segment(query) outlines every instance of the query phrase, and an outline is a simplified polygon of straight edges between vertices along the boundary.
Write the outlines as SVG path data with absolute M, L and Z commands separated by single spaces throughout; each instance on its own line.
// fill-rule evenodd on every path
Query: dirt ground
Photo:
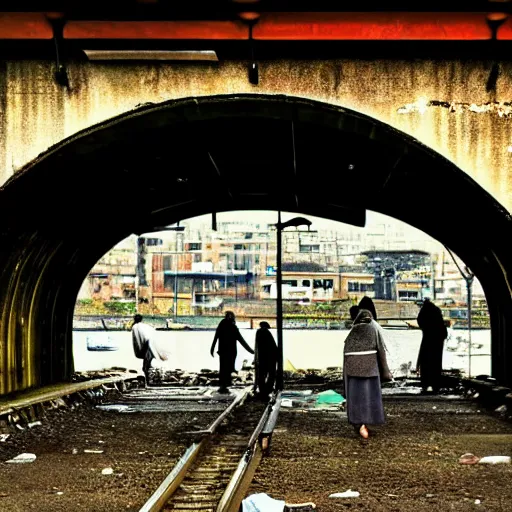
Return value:
M 472 511 L 512 511 L 512 465 L 464 466 L 458 464 L 459 456 L 469 451 L 477 455 L 512 455 L 512 424 L 478 409 L 478 405 L 460 400 L 455 401 L 430 398 L 423 400 L 391 397 L 384 400 L 389 422 L 374 431 L 368 441 L 361 440 L 347 423 L 346 416 L 338 412 L 304 412 L 292 409 L 282 410 L 273 438 L 271 456 L 263 459 L 248 494 L 262 492 L 291 503 L 313 501 L 320 511 L 358 510 L 377 511 Z M 203 429 L 218 415 L 218 411 L 198 412 L 198 403 L 191 412 L 174 402 L 170 411 L 126 414 L 102 411 L 85 404 L 74 410 L 55 411 L 43 425 L 17 433 L 0 444 L 0 510 L 17 512 L 31 510 L 44 512 L 77 511 L 113 512 L 139 510 L 170 470 L 191 441 L 182 431 Z M 24 452 L 37 454 L 36 462 L 20 465 L 6 464 L 5 460 Z M 332 499 L 328 495 L 349 489 L 361 492 L 360 498 Z M 84 453 L 84 449 L 103 450 L 102 454 Z M 102 475 L 104 468 L 112 468 L 114 474 Z
M 82 511 L 106 512 L 125 511 L 138 511 L 163 480 L 190 443 L 190 439 L 179 433 L 185 430 L 198 430 L 206 427 L 218 416 L 219 412 L 179 412 L 132 414 L 123 414 L 101 411 L 89 405 L 83 405 L 74 411 L 64 411 L 52 413 L 51 420 L 29 430 L 19 432 L 0 444 L 0 510 L 12 512 L 34 510 L 39 512 Z M 25 464 L 6 464 L 5 461 L 24 452 L 36 454 L 36 462 Z M 103 450 L 102 454 L 84 453 L 84 449 Z M 113 473 L 109 475 L 101 474 L 104 468 L 113 468 Z
M 290 409 L 281 412 L 276 430 L 273 435 L 271 456 L 263 459 L 248 494 L 264 492 L 276 499 L 284 499 L 287 503 L 315 502 L 319 511 L 326 512 L 349 510 L 417 512 L 426 511 L 499 511 L 508 512 L 512 510 L 512 465 L 459 465 L 458 458 L 464 453 L 471 452 L 478 456 L 495 455 L 512 455 L 512 424 L 478 410 L 478 406 L 460 401 L 453 402 L 440 400 L 416 401 L 395 399 L 385 401 L 387 424 L 379 427 L 367 442 L 361 439 L 347 422 L 346 416 L 328 412 L 303 412 Z M 330 494 L 349 490 L 360 491 L 360 498 L 329 498 Z

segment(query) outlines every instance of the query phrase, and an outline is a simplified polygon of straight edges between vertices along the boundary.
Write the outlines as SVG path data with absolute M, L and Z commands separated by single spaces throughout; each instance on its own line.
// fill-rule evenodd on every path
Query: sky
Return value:
M 408 239 L 413 240 L 434 240 L 422 231 L 391 217 L 371 211 L 367 210 L 366 225 L 364 229 L 334 221 L 308 215 L 305 217 L 313 222 L 311 230 L 348 231 L 362 231 L 369 230 L 380 224 L 386 224 L 398 230 L 400 226 L 405 232 Z M 234 212 L 217 213 L 217 223 L 233 221 L 266 224 L 277 223 L 277 212 L 267 211 L 238 211 Z M 193 229 L 198 228 L 204 224 L 211 224 L 211 215 L 203 215 L 181 222 Z M 282 222 L 299 215 L 294 213 L 282 212 Z

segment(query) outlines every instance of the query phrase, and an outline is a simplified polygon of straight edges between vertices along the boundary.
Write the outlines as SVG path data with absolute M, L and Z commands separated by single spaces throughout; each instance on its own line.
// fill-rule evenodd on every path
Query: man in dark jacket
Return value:
M 229 393 L 228 387 L 231 385 L 231 375 L 235 370 L 235 364 L 237 353 L 237 341 L 239 341 L 246 350 L 252 354 L 255 353 L 245 341 L 236 325 L 234 312 L 227 311 L 224 318 L 219 324 L 216 330 L 215 336 L 211 348 L 211 354 L 214 358 L 214 350 L 218 340 L 219 344 L 218 351 L 220 363 L 220 382 L 219 393 Z
M 258 387 L 260 396 L 262 400 L 267 400 L 274 387 L 276 374 L 277 360 L 277 347 L 273 336 L 269 329 L 271 328 L 267 321 L 262 321 L 256 334 L 255 351 L 255 358 L 256 380 Z

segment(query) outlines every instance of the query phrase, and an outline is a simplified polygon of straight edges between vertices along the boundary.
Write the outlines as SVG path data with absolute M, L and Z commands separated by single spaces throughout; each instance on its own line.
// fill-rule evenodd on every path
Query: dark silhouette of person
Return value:
M 218 325 L 211 348 L 211 355 L 214 356 L 214 350 L 218 340 L 219 345 L 218 350 L 220 364 L 219 377 L 220 382 L 219 393 L 229 393 L 228 387 L 231 386 L 231 375 L 235 370 L 235 364 L 237 353 L 237 341 L 239 341 L 246 350 L 252 354 L 255 353 L 245 341 L 236 325 L 235 316 L 233 312 L 227 311 L 224 318 Z
M 354 305 L 350 307 L 349 312 L 350 316 L 352 321 L 355 321 L 360 309 L 359 307 L 360 306 Z
M 425 299 L 417 318 L 417 322 L 423 334 L 418 357 L 417 366 L 417 370 L 420 374 L 421 384 L 423 390 L 425 393 L 430 385 L 434 393 L 438 393 L 440 388 L 442 365 L 442 361 L 444 341 L 448 335 L 446 326 L 440 309 L 428 299 Z
M 376 311 L 375 306 L 371 298 L 367 296 L 364 296 L 361 300 L 358 306 L 360 310 L 363 309 L 370 311 L 372 315 L 373 320 L 377 321 L 378 320 Z
M 256 380 L 258 387 L 260 397 L 264 400 L 268 400 L 270 394 L 274 387 L 276 375 L 276 371 L 278 352 L 276 343 L 270 330 L 270 326 L 268 322 L 262 321 L 256 334 L 255 349 L 255 358 Z

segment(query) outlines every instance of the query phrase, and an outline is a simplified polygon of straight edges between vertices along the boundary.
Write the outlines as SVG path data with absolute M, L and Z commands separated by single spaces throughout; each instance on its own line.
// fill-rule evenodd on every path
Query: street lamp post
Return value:
M 281 222 L 281 213 L 279 210 L 278 215 L 278 223 L 275 225 L 277 230 L 277 270 L 276 274 L 277 294 L 277 319 L 278 355 L 277 373 L 276 386 L 277 390 L 282 390 L 284 386 L 283 377 L 283 316 L 282 293 L 282 230 L 288 227 L 296 227 L 304 225 L 308 227 L 308 232 L 312 222 L 302 217 L 296 217 L 284 223 Z

